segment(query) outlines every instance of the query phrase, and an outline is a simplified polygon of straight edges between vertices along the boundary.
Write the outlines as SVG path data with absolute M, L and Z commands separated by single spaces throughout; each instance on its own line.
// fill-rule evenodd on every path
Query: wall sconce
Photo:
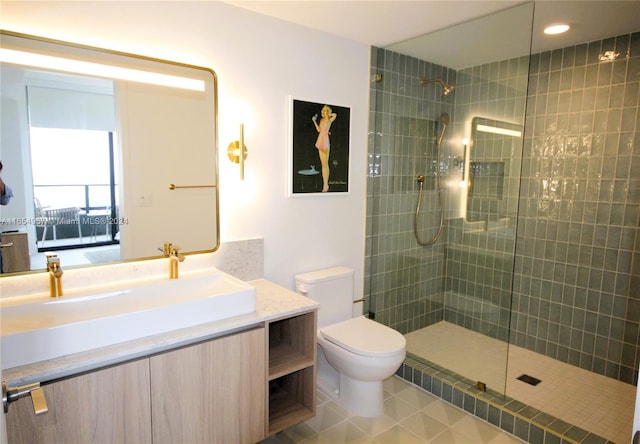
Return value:
M 467 186 L 467 182 L 465 179 L 466 168 L 465 167 L 467 163 L 467 150 L 469 142 L 469 138 L 465 138 L 461 140 L 464 148 L 462 157 L 456 157 L 457 162 L 455 166 L 460 166 L 461 170 L 461 179 L 458 185 L 462 188 L 465 188 Z
M 248 154 L 246 146 L 244 144 L 244 125 L 240 123 L 240 129 L 239 140 L 231 142 L 228 146 L 228 157 L 230 161 L 234 163 L 239 164 L 240 168 L 240 180 L 244 180 L 244 163 L 246 158 Z

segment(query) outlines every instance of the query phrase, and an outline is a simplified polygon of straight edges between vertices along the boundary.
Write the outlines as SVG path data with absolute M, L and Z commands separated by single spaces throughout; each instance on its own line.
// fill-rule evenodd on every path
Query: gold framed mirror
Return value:
M 4 271 L 27 271 L 12 269 L 10 256 L 28 257 L 29 270 L 45 269 L 44 251 L 57 250 L 65 265 L 82 266 L 121 260 L 135 260 L 157 257 L 164 242 L 171 242 L 187 254 L 214 251 L 219 247 L 217 120 L 217 77 L 212 69 L 0 30 L 2 41 L 1 51 L 2 133 L 0 155 L 4 168 L 0 176 L 14 191 L 10 203 L 0 207 L 0 228 L 3 240 L 21 238 L 27 245 L 20 249 L 2 248 Z

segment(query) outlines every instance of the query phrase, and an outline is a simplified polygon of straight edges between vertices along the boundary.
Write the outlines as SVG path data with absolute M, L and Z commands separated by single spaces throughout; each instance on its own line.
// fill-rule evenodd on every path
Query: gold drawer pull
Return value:
M 48 412 L 48 408 L 44 394 L 44 393 L 39 383 L 35 383 L 18 387 L 8 388 L 5 381 L 2 381 L 2 399 L 4 411 L 6 414 L 8 412 L 9 404 L 21 398 L 31 396 L 34 410 L 35 415 L 43 414 Z

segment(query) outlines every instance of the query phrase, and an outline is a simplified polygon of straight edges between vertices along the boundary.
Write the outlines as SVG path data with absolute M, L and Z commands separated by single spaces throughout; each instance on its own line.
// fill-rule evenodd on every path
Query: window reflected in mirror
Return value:
M 3 242 L 10 237 L 20 237 L 20 251 L 14 247 L 4 273 L 46 269 L 45 252 L 56 251 L 65 266 L 81 266 L 121 260 L 134 260 L 159 257 L 164 243 L 171 242 L 187 254 L 214 251 L 219 247 L 217 140 L 217 79 L 211 69 L 5 31 L 1 31 L 3 46 L 0 73 L 2 98 L 0 159 L 3 163 L 2 179 L 10 185 L 14 194 L 10 204 L 0 206 L 0 232 Z M 61 63 L 44 67 L 38 61 L 52 56 Z M 22 57 L 16 59 L 4 58 L 7 51 Z M 13 267 L 17 255 L 22 266 Z

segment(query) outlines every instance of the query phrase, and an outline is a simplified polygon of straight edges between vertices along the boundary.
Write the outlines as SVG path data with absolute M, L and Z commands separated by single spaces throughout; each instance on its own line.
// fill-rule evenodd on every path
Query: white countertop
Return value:
M 256 310 L 252 313 L 183 329 L 164 334 L 153 336 L 54 359 L 2 370 L 2 379 L 6 381 L 8 386 L 19 386 L 36 382 L 42 383 L 80 373 L 166 351 L 172 349 L 259 326 L 266 322 L 292 316 L 319 308 L 319 304 L 315 301 L 264 279 L 249 281 L 256 289 Z

